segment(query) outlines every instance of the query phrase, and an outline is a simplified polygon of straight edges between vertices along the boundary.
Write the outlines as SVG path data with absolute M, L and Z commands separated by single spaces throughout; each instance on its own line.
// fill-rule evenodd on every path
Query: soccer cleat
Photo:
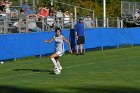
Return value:
M 80 53 L 76 53 L 77 57 L 79 54 Z
M 84 53 L 80 53 L 80 55 L 84 55 Z

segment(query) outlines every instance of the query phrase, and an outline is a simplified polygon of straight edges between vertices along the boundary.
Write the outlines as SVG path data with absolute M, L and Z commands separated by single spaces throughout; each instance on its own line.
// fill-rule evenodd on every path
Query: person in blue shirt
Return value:
M 83 45 L 85 42 L 85 31 L 83 19 L 82 17 L 78 19 L 80 20 L 76 23 L 75 28 L 75 33 L 77 41 L 76 50 L 76 55 L 80 55 L 78 54 L 82 55 L 84 54 L 83 51 Z M 80 54 L 79 51 L 79 46 L 80 48 Z
M 33 13 L 32 9 L 31 11 L 29 4 L 28 6 L 28 1 L 25 1 L 21 8 L 23 8 L 21 9 L 25 11 L 23 12 L 28 15 Z

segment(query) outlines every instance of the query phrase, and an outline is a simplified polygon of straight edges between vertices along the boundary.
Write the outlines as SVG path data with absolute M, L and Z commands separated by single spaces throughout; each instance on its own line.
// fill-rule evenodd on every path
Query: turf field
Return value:
M 140 46 L 134 46 L 136 47 L 131 47 L 115 49 L 109 49 L 102 51 L 101 50 L 95 51 L 90 51 L 85 53 L 85 55 L 78 56 L 74 55 L 67 54 L 60 58 L 60 61 L 63 67 L 63 71 L 60 75 L 56 75 L 52 73 L 53 65 L 48 56 L 40 58 L 31 58 L 19 59 L 16 61 L 10 61 L 3 64 L 0 64 L 0 93 L 140 93 Z

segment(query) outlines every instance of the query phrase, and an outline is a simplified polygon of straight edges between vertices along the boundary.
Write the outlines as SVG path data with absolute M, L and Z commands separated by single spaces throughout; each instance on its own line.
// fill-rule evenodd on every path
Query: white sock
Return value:
M 55 68 L 59 68 L 58 67 L 56 60 L 53 58 L 51 58 L 51 60 L 53 63 L 55 67 Z
M 62 69 L 62 67 L 59 61 L 56 62 L 59 69 Z

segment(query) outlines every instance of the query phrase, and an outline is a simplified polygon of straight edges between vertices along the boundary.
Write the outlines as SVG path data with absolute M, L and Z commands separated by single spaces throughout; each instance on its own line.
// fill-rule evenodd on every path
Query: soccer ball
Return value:
M 5 62 L 1 61 L 0 64 L 3 64 Z
M 54 73 L 58 75 L 59 74 L 61 73 L 61 70 L 57 68 L 54 68 Z

